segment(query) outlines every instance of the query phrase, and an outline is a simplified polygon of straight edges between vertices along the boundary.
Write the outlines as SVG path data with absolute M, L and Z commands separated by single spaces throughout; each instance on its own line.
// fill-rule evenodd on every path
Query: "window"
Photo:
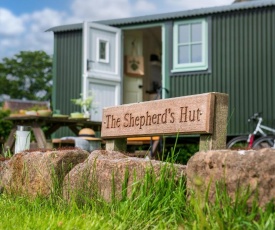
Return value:
M 173 36 L 174 34 L 173 51 L 174 55 L 173 56 L 173 68 L 172 72 L 179 72 L 194 71 L 205 70 L 208 68 L 207 51 L 207 24 L 206 20 L 202 19 L 198 19 L 196 20 L 192 20 L 177 22 L 174 25 L 174 29 Z
M 101 39 L 98 39 L 97 46 L 97 58 L 98 62 L 109 63 L 109 42 L 105 40 Z

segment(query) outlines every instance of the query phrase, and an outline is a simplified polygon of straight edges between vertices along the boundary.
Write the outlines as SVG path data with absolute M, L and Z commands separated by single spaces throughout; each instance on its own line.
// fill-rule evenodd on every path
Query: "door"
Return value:
M 144 101 L 143 100 L 143 80 L 142 78 L 130 77 L 124 76 L 124 82 L 123 99 L 123 103 L 126 104 L 140 102 Z
M 123 87 L 123 104 L 127 104 L 131 103 L 142 102 L 143 100 L 143 78 L 142 76 L 138 77 L 133 76 L 129 76 L 125 73 L 124 72 Z M 131 55 L 142 56 L 143 54 L 142 50 L 143 44 L 142 35 L 143 35 L 141 30 L 135 30 L 133 31 L 124 31 L 124 46 L 123 50 L 125 56 L 129 55 L 130 57 Z
M 94 96 L 93 105 L 94 108 L 91 112 L 91 120 L 96 121 L 102 121 L 102 109 L 105 107 L 115 106 L 121 104 L 121 84 L 122 80 L 121 61 L 121 29 L 116 28 L 95 23 L 84 22 L 83 27 L 83 96 L 84 98 L 91 94 Z
M 144 28 L 138 28 L 136 29 L 132 28 L 123 31 L 124 39 L 124 45 L 123 50 L 125 56 L 139 56 L 143 57 L 144 63 L 143 70 L 143 74 L 138 76 L 129 74 L 126 70 L 124 73 L 123 86 L 123 104 L 134 103 L 144 101 L 153 100 L 157 98 L 157 89 L 162 86 L 162 58 L 166 54 L 162 50 L 162 46 L 165 42 L 162 42 L 162 24 L 159 25 L 151 26 Z M 164 83 L 162 87 L 165 87 Z

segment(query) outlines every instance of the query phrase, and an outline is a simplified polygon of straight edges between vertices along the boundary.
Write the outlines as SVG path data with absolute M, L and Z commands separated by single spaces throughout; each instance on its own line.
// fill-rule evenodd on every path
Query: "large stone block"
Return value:
M 107 201 L 111 201 L 113 195 L 118 199 L 122 198 L 123 183 L 125 186 L 125 174 L 126 178 L 127 195 L 129 196 L 132 191 L 132 186 L 135 181 L 142 181 L 147 171 L 154 172 L 156 176 L 160 176 L 161 167 L 168 163 L 154 160 L 147 160 L 143 158 L 128 157 L 121 153 L 116 151 L 98 150 L 92 152 L 86 160 L 72 169 L 64 179 L 63 188 L 63 194 L 65 199 L 70 200 L 71 195 L 82 196 L 93 198 L 96 194 L 103 198 Z M 176 179 L 184 175 L 186 166 L 173 164 L 176 174 Z
M 76 165 L 84 161 L 88 157 L 89 153 L 86 151 L 78 149 L 68 149 L 66 150 L 40 152 L 40 151 L 19 153 L 15 155 L 8 161 L 2 164 L 0 176 L 0 186 L 6 191 L 4 192 L 22 195 L 26 195 L 30 197 L 34 197 L 38 195 L 45 196 L 49 196 L 56 186 L 60 186 L 66 174 Z
M 188 161 L 186 173 L 187 175 L 187 185 L 189 189 L 199 190 L 201 194 L 205 194 L 207 188 L 210 182 L 209 198 L 213 202 L 215 198 L 215 183 L 219 181 L 223 183 L 226 187 L 228 194 L 233 198 L 238 188 L 246 188 L 249 186 L 252 193 L 251 199 L 258 196 L 259 205 L 263 206 L 270 201 L 275 198 L 275 150 L 271 149 L 262 149 L 260 150 L 249 150 L 243 151 L 219 150 L 203 152 L 198 152 Z

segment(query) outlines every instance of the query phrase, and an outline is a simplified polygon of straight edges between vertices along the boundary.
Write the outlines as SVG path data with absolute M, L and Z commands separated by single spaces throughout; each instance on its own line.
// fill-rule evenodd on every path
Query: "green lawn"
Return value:
M 264 209 L 260 209 L 255 201 L 251 207 L 247 207 L 247 201 L 249 197 L 249 191 L 238 194 L 236 200 L 231 200 L 227 195 L 226 191 L 223 186 L 217 187 L 216 198 L 216 202 L 212 204 L 202 198 L 198 194 L 186 192 L 185 183 L 184 178 L 175 182 L 171 177 L 171 171 L 164 168 L 161 175 L 160 179 L 156 180 L 155 176 L 148 173 L 145 177 L 143 183 L 136 183 L 131 197 L 123 196 L 121 200 L 114 200 L 110 203 L 106 203 L 98 197 L 94 197 L 90 199 L 80 196 L 69 203 L 63 200 L 59 192 L 54 192 L 52 196 L 48 199 L 40 198 L 33 200 L 23 197 L 2 194 L 0 197 L 0 229 L 91 229 L 157 229 L 257 229 L 275 229 L 275 207 L 271 204 Z

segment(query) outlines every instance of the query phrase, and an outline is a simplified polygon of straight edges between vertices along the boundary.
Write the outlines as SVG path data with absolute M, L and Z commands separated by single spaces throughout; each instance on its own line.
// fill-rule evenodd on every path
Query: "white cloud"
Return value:
M 129 17 L 130 15 L 130 5 L 128 1 L 129 0 L 88 0 L 90 1 L 84 0 L 74 0 L 71 6 L 71 10 L 75 18 L 78 18 L 84 20 L 92 20 L 90 21 L 105 19 L 109 19 L 125 17 Z
M 44 10 L 34 12 L 31 14 L 24 14 L 22 18 L 25 24 L 33 26 L 34 31 L 36 26 L 40 31 L 41 29 L 45 30 L 52 26 L 54 26 L 58 25 L 67 21 L 67 14 L 63 12 L 57 11 L 48 8 L 42 9 Z
M 7 37 L 0 36 L 0 58 L 11 56 L 24 50 L 43 50 L 51 55 L 53 52 L 53 33 L 44 31 L 52 27 L 66 24 L 82 22 L 85 20 L 92 20 L 108 19 L 124 17 L 129 17 L 131 13 L 129 0 L 92 0 L 88 1 L 84 0 L 73 0 L 71 6 L 71 12 L 62 12 L 47 8 L 37 11 L 17 16 L 13 15 L 10 11 L 0 8 L 0 14 L 1 24 L 6 26 L 0 26 L 0 34 L 4 35 Z
M 53 34 L 44 32 L 51 27 L 62 24 L 67 23 L 68 16 L 63 12 L 53 11 L 55 10 L 45 8 L 45 9 L 28 14 L 21 15 L 17 17 L 13 15 L 6 20 L 8 25 L 4 27 L 5 33 L 5 38 L 0 39 L 0 49 L 2 52 L 0 53 L 1 57 L 8 57 L 20 52 L 24 50 L 24 51 L 43 50 L 48 53 L 52 55 L 53 39 Z M 7 29 L 9 29 L 9 33 L 7 33 Z M 5 14 L 10 16 L 11 14 Z M 1 33 L 1 27 L 0 29 L 0 35 Z
M 134 10 L 140 12 L 153 12 L 157 9 L 156 5 L 146 0 L 138 0 L 133 7 Z
M 9 10 L 2 8 L 0 8 L 0 35 L 5 36 L 16 35 L 21 33 L 24 31 L 24 27 L 21 19 L 12 14 Z
M 67 24 L 83 22 L 85 20 L 95 21 L 98 20 L 128 17 L 135 15 L 140 15 L 157 13 L 161 11 L 164 12 L 191 9 L 221 5 L 231 4 L 234 0 L 198 0 L 194 1 L 188 0 L 158 0 L 158 3 L 154 0 L 73 0 L 65 2 L 70 3 L 70 11 L 59 11 L 48 8 L 41 9 L 41 10 L 17 16 L 7 9 L 0 8 L 0 58 L 11 56 L 23 50 L 43 50 L 50 55 L 53 53 L 53 33 L 44 31 L 50 28 L 56 26 Z

